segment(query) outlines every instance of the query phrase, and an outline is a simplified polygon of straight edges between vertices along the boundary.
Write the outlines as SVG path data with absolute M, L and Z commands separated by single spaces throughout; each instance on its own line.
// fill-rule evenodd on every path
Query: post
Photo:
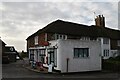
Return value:
M 65 59 L 67 60 L 66 72 L 68 72 L 69 65 L 68 67 L 69 58 Z

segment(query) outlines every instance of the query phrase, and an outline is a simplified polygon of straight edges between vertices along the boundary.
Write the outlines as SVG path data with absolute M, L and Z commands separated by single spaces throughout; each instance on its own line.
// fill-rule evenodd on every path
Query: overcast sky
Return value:
M 2 13 L 1 17 L 3 18 L 0 21 L 0 36 L 3 41 L 8 45 L 12 45 L 15 46 L 16 50 L 21 51 L 26 49 L 26 38 L 38 30 L 44 27 L 48 24 L 55 20 L 59 19 L 72 22 L 77 23 L 88 25 L 93 25 L 95 24 L 94 20 L 94 16 L 96 16 L 100 14 L 102 14 L 105 16 L 106 22 L 106 26 L 110 28 L 117 29 L 118 29 L 118 2 L 2 2 L 0 5 L 0 10 Z M 95 11 L 95 15 L 94 13 Z

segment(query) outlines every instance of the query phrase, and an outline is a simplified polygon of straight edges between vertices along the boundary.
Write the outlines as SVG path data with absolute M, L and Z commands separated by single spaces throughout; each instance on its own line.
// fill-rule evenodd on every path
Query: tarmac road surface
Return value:
M 102 72 L 104 71 L 100 72 L 86 72 L 82 73 L 66 74 L 50 74 L 38 73 L 27 69 L 23 67 L 23 63 L 26 63 L 22 60 L 18 60 L 18 61 L 13 63 L 7 64 L 3 64 L 2 67 L 2 80 L 55 80 L 53 79 L 58 80 L 120 80 L 120 73 L 110 72 Z

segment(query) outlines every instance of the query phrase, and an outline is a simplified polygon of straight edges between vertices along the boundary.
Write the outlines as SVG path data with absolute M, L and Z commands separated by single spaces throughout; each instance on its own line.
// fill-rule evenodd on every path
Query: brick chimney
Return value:
M 101 27 L 105 27 L 105 17 L 102 15 L 98 15 L 97 17 L 96 15 L 95 21 L 95 25 Z

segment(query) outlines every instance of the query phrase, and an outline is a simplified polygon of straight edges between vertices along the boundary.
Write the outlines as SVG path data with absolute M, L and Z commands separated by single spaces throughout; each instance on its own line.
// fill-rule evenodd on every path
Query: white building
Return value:
M 96 25 L 94 26 L 89 26 L 75 23 L 58 20 L 51 23 L 42 29 L 38 30 L 38 31 L 27 38 L 27 49 L 29 53 L 29 59 L 36 62 L 40 62 L 42 63 L 44 67 L 48 67 L 49 64 L 54 63 L 54 69 L 58 70 L 64 73 L 65 72 L 75 72 L 92 71 L 101 70 L 101 59 L 107 59 L 111 57 L 117 56 L 119 55 L 120 47 L 120 39 L 119 34 L 120 36 L 120 31 L 111 29 L 105 27 L 104 18 L 103 16 L 99 16 L 94 20 L 96 21 Z
M 52 46 L 56 45 L 57 46 L 57 50 L 56 52 L 58 53 L 53 53 L 58 56 L 54 57 L 56 59 L 55 61 L 57 62 L 54 62 L 56 65 L 55 69 L 58 70 L 60 70 L 62 72 L 77 72 L 86 71 L 101 70 L 101 53 L 100 42 L 98 41 L 90 41 L 74 40 L 55 40 L 57 41 L 53 41 L 49 42 L 51 43 L 51 47 Z M 49 58 L 51 58 L 50 56 Z
M 43 56 L 40 55 L 43 54 L 47 55 L 43 57 L 48 57 L 48 64 L 44 64 L 45 67 L 48 67 L 49 64 L 54 63 L 54 69 L 57 70 L 61 71 L 61 73 L 70 72 L 77 72 L 90 71 L 94 71 L 101 70 L 101 50 L 100 41 L 91 41 L 85 40 L 87 41 L 81 40 L 69 40 L 71 39 L 66 40 L 62 39 L 57 39 L 59 40 L 54 40 L 49 42 L 51 45 L 46 48 L 44 47 L 39 48 L 41 47 L 37 48 L 31 48 L 31 50 L 34 50 L 34 60 L 39 62 Z M 42 51 L 43 50 L 45 51 Z M 37 51 L 39 52 L 36 52 Z

